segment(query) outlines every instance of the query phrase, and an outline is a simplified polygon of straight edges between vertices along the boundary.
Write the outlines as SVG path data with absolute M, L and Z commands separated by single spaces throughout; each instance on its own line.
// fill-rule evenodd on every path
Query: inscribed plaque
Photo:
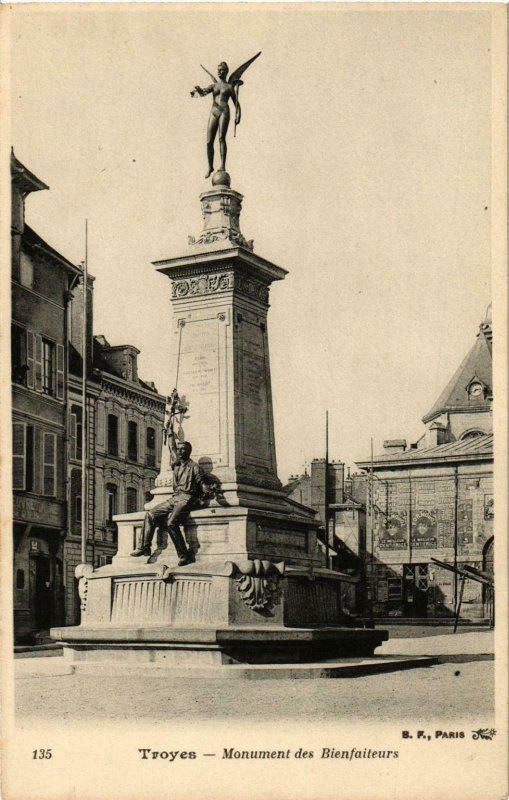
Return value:
M 188 405 L 188 418 L 184 423 L 185 436 L 192 442 L 194 453 L 202 455 L 218 454 L 220 447 L 220 372 L 218 330 L 218 319 L 214 318 L 188 321 L 182 331 L 179 379 L 179 392 Z

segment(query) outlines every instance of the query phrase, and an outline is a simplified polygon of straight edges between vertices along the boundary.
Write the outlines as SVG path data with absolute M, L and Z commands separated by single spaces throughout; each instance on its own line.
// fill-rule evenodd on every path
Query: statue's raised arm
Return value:
M 218 67 L 218 78 L 201 65 L 214 82 L 205 89 L 197 86 L 191 91 L 191 96 L 202 96 L 213 93 L 213 101 L 207 129 L 207 149 L 208 171 L 205 177 L 208 178 L 214 170 L 214 144 L 216 136 L 219 132 L 220 155 L 221 159 L 220 171 L 225 171 L 227 154 L 226 135 L 228 129 L 230 118 L 229 100 L 231 99 L 235 106 L 235 128 L 240 123 L 241 115 L 241 110 L 239 102 L 239 95 L 240 87 L 243 83 L 241 76 L 253 61 L 258 58 L 261 52 L 258 53 L 231 73 L 227 80 L 228 66 L 225 62 L 221 62 Z

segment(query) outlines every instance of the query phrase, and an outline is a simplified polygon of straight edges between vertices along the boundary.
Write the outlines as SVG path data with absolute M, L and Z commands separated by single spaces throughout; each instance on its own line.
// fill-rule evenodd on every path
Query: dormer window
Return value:
M 460 437 L 462 441 L 472 439 L 474 439 L 480 436 L 485 435 L 486 432 L 482 430 L 478 429 L 474 429 L 466 431 L 461 437 Z

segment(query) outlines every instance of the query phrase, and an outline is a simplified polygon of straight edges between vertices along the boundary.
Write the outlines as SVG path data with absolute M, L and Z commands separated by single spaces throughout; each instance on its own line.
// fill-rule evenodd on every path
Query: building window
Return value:
M 32 289 L 34 282 L 34 270 L 32 261 L 24 254 L 21 255 L 20 272 L 20 282 L 24 287 Z
M 33 491 L 34 471 L 34 431 L 33 427 L 22 423 L 13 423 L 13 488 L 25 491 Z
M 75 495 L 74 500 L 74 518 L 75 522 L 81 523 L 82 519 L 82 502 L 81 495 Z
M 387 584 L 388 582 L 388 601 L 400 601 L 402 598 L 402 583 L 401 578 L 389 578 Z
M 109 523 L 113 522 L 113 518 L 117 513 L 117 497 L 118 491 L 116 486 L 112 484 L 106 484 L 106 502 L 107 522 Z
M 126 491 L 126 513 L 132 513 L 138 511 L 137 507 L 138 503 L 137 498 L 137 489 L 133 487 L 128 487 Z
M 148 426 L 146 434 L 146 462 L 148 466 L 155 466 L 155 456 L 156 442 L 155 429 Z
M 476 438 L 485 434 L 485 432 L 481 430 L 477 429 L 473 429 L 466 432 L 461 436 L 461 440 L 466 440 Z
M 27 363 L 26 344 L 26 330 L 17 325 L 13 324 L 11 327 L 11 361 L 12 381 L 23 386 L 27 386 L 27 374 L 29 370 Z
M 48 395 L 54 395 L 54 344 L 50 341 L 42 338 L 42 392 Z
M 428 569 L 427 565 L 418 565 L 416 571 L 416 588 L 426 592 L 428 588 Z
M 137 461 L 138 457 L 138 427 L 136 422 L 130 421 L 128 423 L 128 460 L 133 461 Z
M 111 414 L 108 415 L 107 435 L 107 439 L 108 445 L 107 449 L 108 455 L 114 456 L 118 456 L 118 416 Z
M 16 574 L 16 588 L 19 589 L 24 589 L 25 587 L 25 573 L 23 569 L 17 569 Z
M 62 344 L 55 345 L 52 341 L 48 340 L 37 334 L 27 331 L 27 383 L 28 387 L 51 396 L 55 396 L 60 400 L 64 400 L 65 384 L 65 350 Z
M 83 451 L 82 446 L 83 420 L 82 407 L 74 404 L 71 408 L 70 429 L 70 458 L 76 460 L 81 460 Z
M 54 497 L 56 496 L 56 456 L 57 452 L 56 439 L 56 434 L 43 431 L 43 495 Z

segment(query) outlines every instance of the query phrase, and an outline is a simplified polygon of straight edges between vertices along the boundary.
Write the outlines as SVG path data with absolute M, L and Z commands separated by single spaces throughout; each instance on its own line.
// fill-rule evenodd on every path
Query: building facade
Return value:
M 87 406 L 86 423 L 88 432 L 86 492 L 87 562 L 99 567 L 110 562 L 117 549 L 117 527 L 112 518 L 117 514 L 138 511 L 151 499 L 151 492 L 160 469 L 165 398 L 158 394 L 153 384 L 146 383 L 139 378 L 137 367 L 138 350 L 131 345 L 111 346 L 104 336 L 95 336 L 91 342 L 90 370 L 87 380 Z M 66 624 L 77 624 L 80 614 L 75 568 L 82 560 L 82 526 L 83 520 L 82 491 L 83 449 L 82 445 L 83 407 L 82 361 L 80 352 L 73 348 L 73 372 L 70 379 L 70 448 L 68 465 L 69 503 L 69 532 L 65 544 L 65 553 L 67 580 L 66 607 Z M 79 308 L 79 295 L 72 302 Z
M 384 617 L 453 617 L 459 601 L 459 578 L 448 570 L 441 569 L 432 559 L 438 560 L 460 568 L 466 564 L 493 573 L 493 520 L 492 347 L 491 309 L 487 310 L 473 346 L 428 414 L 422 418 L 426 428 L 420 440 L 408 448 L 405 440 L 389 440 L 384 443 L 385 453 L 371 461 L 357 462 L 365 474 L 366 505 L 369 511 L 366 551 L 367 604 L 374 615 Z M 461 618 L 476 620 L 488 617 L 491 600 L 485 587 L 473 581 L 466 581 L 462 599 Z
M 80 270 L 52 248 L 25 223 L 25 199 L 32 192 L 48 189 L 46 185 L 18 161 L 13 152 L 11 159 L 12 197 L 12 262 L 11 281 L 12 303 L 11 352 L 13 445 L 14 627 L 17 641 L 29 640 L 35 632 L 48 629 L 51 624 L 64 619 L 64 543 L 66 532 L 66 472 L 68 373 L 67 323 L 70 292 L 80 276 Z
M 325 504 L 326 500 L 325 482 L 326 468 L 325 459 L 312 459 L 309 474 L 307 468 L 302 475 L 294 475 L 290 477 L 285 489 L 291 499 L 315 510 L 320 524 L 318 532 L 318 544 L 324 566 L 353 575 L 358 579 L 349 596 L 342 598 L 351 612 L 359 613 L 363 612 L 364 585 L 365 577 L 364 572 L 366 545 L 366 511 L 364 502 L 359 502 L 352 490 L 353 485 L 349 473 L 345 475 L 345 464 L 340 461 L 329 462 L 327 473 L 328 537 L 328 548 L 326 544 Z M 362 482 L 366 482 L 363 475 Z
M 93 337 L 93 278 L 88 277 L 86 325 L 86 412 L 83 416 L 83 336 L 85 321 L 84 272 L 52 248 L 25 223 L 25 199 L 29 193 L 49 188 L 11 155 L 12 190 L 12 308 L 11 349 L 13 438 L 14 608 L 14 630 L 16 643 L 32 642 L 43 636 L 52 625 L 78 623 L 80 607 L 74 568 L 84 561 L 98 566 L 109 562 L 117 549 L 114 514 L 142 509 L 159 472 L 165 398 L 157 393 L 155 386 L 138 378 L 138 349 L 131 345 L 111 346 L 103 336 Z M 85 424 L 86 437 L 84 454 L 82 431 Z M 85 463 L 86 481 L 83 485 L 82 472 Z M 86 504 L 81 503 L 85 488 Z

